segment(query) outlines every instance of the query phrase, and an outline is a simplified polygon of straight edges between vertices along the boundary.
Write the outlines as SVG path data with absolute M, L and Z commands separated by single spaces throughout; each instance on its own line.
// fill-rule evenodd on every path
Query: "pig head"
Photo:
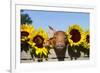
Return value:
M 53 32 L 54 31 L 53 35 L 54 36 L 49 39 L 50 43 L 53 47 L 58 60 L 59 61 L 64 61 L 65 56 L 66 52 L 67 41 L 67 37 L 64 31 L 55 31 L 52 27 L 52 30 L 50 26 L 50 28 Z

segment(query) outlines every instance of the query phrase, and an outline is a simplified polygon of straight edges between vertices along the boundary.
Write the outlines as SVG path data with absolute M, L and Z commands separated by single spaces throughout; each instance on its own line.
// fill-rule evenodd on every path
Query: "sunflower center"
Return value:
M 21 31 L 21 36 L 23 37 L 27 36 L 25 37 L 28 37 L 29 33 L 25 31 Z
M 90 41 L 89 37 L 90 39 L 89 35 L 87 35 L 86 40 L 87 43 L 91 42 Z
M 81 35 L 79 31 L 75 29 L 74 29 L 69 33 L 72 35 L 71 39 L 74 40 L 72 41 L 76 43 L 77 42 L 81 39 Z
M 33 42 L 35 42 L 37 47 L 40 48 L 44 47 L 43 46 L 44 38 L 39 35 L 38 35 L 34 37 Z

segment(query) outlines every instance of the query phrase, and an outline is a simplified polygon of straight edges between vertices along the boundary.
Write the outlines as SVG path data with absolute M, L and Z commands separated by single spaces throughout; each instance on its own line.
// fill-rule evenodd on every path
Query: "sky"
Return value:
M 28 14 L 31 19 L 32 19 L 33 23 L 32 23 L 37 30 L 40 26 L 41 27 L 46 31 L 48 31 L 48 26 L 50 26 L 56 30 L 59 31 L 66 31 L 70 25 L 74 24 L 78 24 L 79 25 L 84 29 L 88 29 L 90 24 L 89 23 L 90 17 L 89 13 L 75 12 L 64 12 L 58 11 L 60 12 L 56 11 L 58 12 L 54 11 L 46 11 L 32 10 L 22 10 L 24 11 L 20 13 L 27 14 Z

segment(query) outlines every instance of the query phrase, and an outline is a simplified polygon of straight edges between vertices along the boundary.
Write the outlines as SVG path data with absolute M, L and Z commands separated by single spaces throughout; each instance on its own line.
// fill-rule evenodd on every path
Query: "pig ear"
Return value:
M 55 32 L 56 32 L 56 30 L 50 26 L 49 27 L 48 33 L 50 34 L 48 34 L 50 39 L 51 38 L 53 37 Z

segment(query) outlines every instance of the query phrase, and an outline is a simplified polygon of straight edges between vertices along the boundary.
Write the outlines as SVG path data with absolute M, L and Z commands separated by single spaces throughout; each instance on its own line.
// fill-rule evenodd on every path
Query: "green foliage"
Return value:
M 21 24 L 32 24 L 32 21 L 28 14 L 21 14 Z

